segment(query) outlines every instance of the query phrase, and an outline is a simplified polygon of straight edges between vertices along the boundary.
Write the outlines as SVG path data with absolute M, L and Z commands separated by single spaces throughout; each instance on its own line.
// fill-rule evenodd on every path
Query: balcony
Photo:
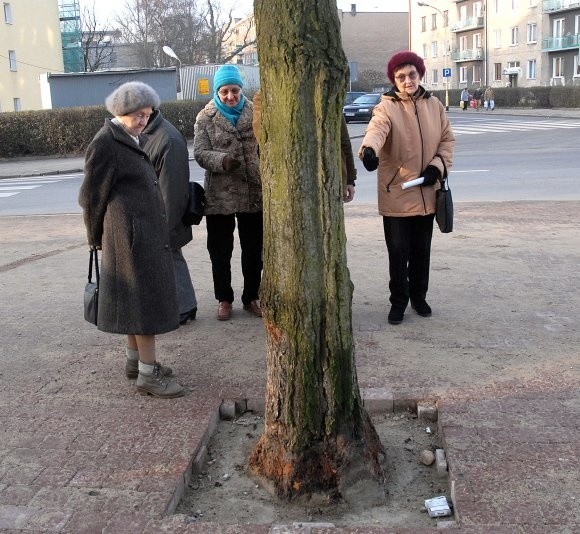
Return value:
M 484 59 L 484 53 L 483 48 L 479 47 L 477 48 L 471 49 L 455 50 L 451 51 L 451 60 L 455 62 L 472 61 L 478 61 Z
M 478 17 L 473 17 L 455 22 L 451 24 L 450 29 L 451 32 L 461 32 L 484 27 L 484 19 L 483 15 Z
M 543 0 L 542 5 L 542 13 L 549 13 L 560 12 L 578 8 L 580 7 L 580 0 Z
M 568 34 L 561 37 L 548 37 L 542 39 L 542 52 L 547 52 L 578 48 L 580 47 L 580 34 Z

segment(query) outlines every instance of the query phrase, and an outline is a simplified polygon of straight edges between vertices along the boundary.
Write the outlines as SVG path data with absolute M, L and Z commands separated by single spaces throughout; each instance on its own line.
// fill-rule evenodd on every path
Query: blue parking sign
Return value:
M 444 77 L 451 77 L 451 68 L 443 68 L 442 75 Z

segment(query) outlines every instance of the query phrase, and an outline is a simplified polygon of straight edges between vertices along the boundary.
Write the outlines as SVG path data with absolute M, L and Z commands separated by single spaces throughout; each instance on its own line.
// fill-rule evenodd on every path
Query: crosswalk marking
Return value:
M 495 119 L 490 120 L 482 118 L 474 118 L 468 123 L 453 121 L 452 126 L 454 134 L 459 135 L 478 135 L 488 133 L 503 133 L 517 131 L 542 131 L 554 129 L 580 129 L 580 122 L 562 122 L 550 120 L 546 121 L 518 121 L 508 122 Z
M 11 197 L 23 192 L 36 189 L 46 185 L 60 182 L 69 179 L 78 178 L 78 175 L 59 175 L 58 177 L 54 176 L 36 177 L 28 177 L 5 179 L 0 180 L 0 198 L 6 198 Z

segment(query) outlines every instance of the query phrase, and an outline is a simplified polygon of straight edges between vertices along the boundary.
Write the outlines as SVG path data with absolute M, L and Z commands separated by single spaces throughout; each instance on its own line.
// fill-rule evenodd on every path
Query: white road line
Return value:
M 12 193 L 0 193 L 0 198 L 5 198 L 13 196 L 19 194 L 16 192 Z
M 35 189 L 41 187 L 41 185 L 13 185 L 15 186 L 10 186 L 6 187 L 0 186 L 0 191 L 22 190 L 30 190 Z

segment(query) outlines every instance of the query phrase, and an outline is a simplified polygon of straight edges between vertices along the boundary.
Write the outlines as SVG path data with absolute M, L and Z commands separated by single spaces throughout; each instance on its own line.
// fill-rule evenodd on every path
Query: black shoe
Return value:
M 429 317 L 433 314 L 431 308 L 425 300 L 422 301 L 412 302 L 411 303 L 411 307 L 415 310 L 417 314 L 423 317 Z
M 399 308 L 392 307 L 388 315 L 388 323 L 392 325 L 397 325 L 402 323 L 404 318 L 404 310 L 403 310 Z
M 189 319 L 190 320 L 194 321 L 195 320 L 197 311 L 197 307 L 196 307 L 194 308 L 188 312 L 187 312 L 180 314 L 180 321 L 179 321 L 181 325 L 185 325 Z

